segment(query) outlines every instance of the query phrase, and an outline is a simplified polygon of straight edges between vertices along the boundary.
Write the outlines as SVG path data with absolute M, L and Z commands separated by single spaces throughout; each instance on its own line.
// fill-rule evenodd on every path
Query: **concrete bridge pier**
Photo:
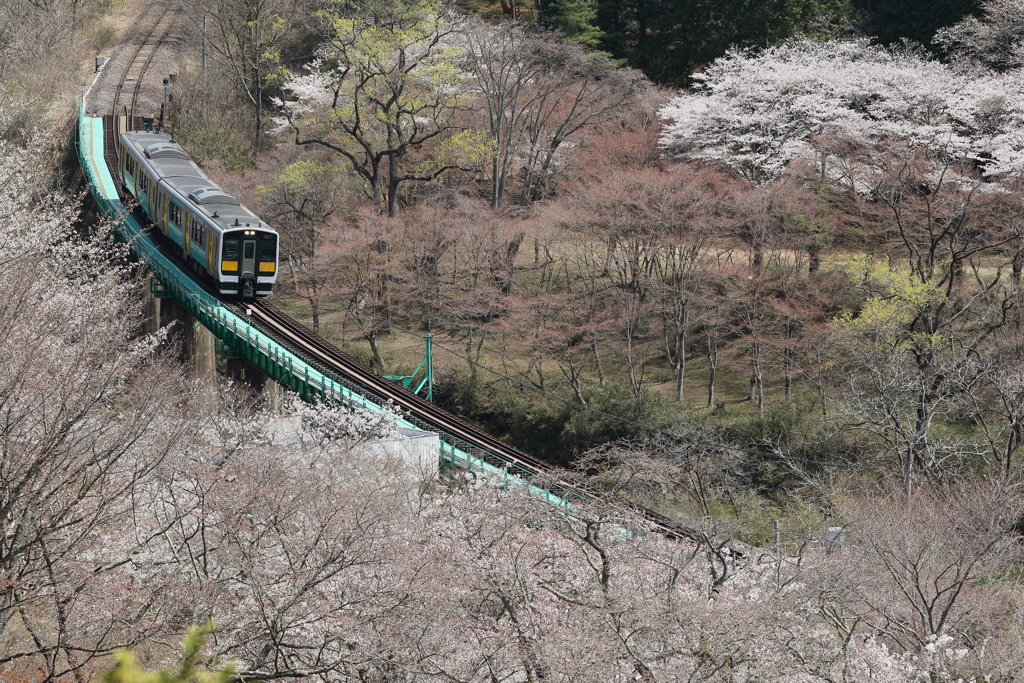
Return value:
M 179 344 L 179 357 L 189 364 L 191 376 L 213 386 L 216 382 L 217 362 L 215 339 L 212 333 L 207 329 L 173 298 L 159 298 L 149 294 L 144 307 L 145 320 L 144 327 L 147 332 L 156 330 L 163 327 L 173 326 L 169 334 L 169 342 Z
M 216 386 L 218 371 L 230 379 L 246 385 L 254 396 L 263 393 L 265 399 L 275 412 L 279 411 L 283 393 L 282 388 L 275 382 L 269 381 L 264 373 L 244 359 L 227 357 L 222 363 L 218 355 L 216 337 L 174 299 L 160 297 L 158 285 L 154 295 L 154 287 L 147 288 L 143 310 L 143 333 L 152 334 L 165 327 L 173 326 L 168 335 L 168 342 L 180 346 L 179 358 L 190 365 L 190 374 L 212 387 Z
M 161 315 L 161 299 L 156 297 L 147 286 L 145 294 L 143 310 L 143 333 L 147 335 L 156 333 L 160 329 Z
M 232 380 L 238 382 L 243 383 L 252 389 L 254 394 L 262 392 L 268 384 L 275 384 L 272 382 L 268 382 L 267 376 L 261 371 L 246 360 L 241 358 L 235 358 L 226 361 L 225 375 Z

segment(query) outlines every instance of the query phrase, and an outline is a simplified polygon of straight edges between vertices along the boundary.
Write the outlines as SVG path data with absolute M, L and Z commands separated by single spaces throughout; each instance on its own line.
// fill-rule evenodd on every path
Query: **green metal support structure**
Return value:
M 103 214 L 117 222 L 119 232 L 160 283 L 152 287 L 159 296 L 175 299 L 222 343 L 226 353 L 246 360 L 276 382 L 297 393 L 307 402 L 329 401 L 381 411 L 387 402 L 366 389 L 331 372 L 324 372 L 238 315 L 204 290 L 162 252 L 120 200 L 116 183 L 105 161 L 103 118 L 84 116 L 84 102 L 79 117 L 78 134 L 79 158 L 97 205 Z M 510 461 L 505 469 L 497 467 L 483 460 L 484 451 L 438 428 L 407 415 L 397 420 L 400 427 L 438 432 L 441 443 L 441 458 L 452 465 L 521 482 L 517 474 L 532 475 Z M 426 355 L 417 370 L 426 365 L 426 376 L 416 390 L 427 388 L 427 399 L 432 400 L 432 362 L 431 341 L 428 333 Z M 569 506 L 568 502 L 554 493 L 531 486 L 557 505 Z M 492 457 L 502 459 L 496 454 L 486 453 Z
M 389 375 L 385 376 L 386 379 L 399 383 L 405 388 L 418 395 L 426 386 L 426 392 L 425 396 L 426 400 L 432 402 L 433 398 L 432 350 L 432 337 L 431 333 L 426 333 L 424 339 L 425 339 L 426 351 L 424 357 L 411 375 L 407 376 Z M 425 375 L 422 381 L 417 385 L 415 389 L 410 388 L 413 382 L 425 365 Z

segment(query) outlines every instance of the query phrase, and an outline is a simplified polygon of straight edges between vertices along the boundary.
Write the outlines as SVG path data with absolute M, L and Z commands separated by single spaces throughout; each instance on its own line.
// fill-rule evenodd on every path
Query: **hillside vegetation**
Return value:
M 665 540 L 618 510 L 582 504 L 568 513 L 519 488 L 456 472 L 422 483 L 398 465 L 359 456 L 365 440 L 395 436 L 393 418 L 284 401 L 302 425 L 297 441 L 271 445 L 271 406 L 230 383 L 215 391 L 191 384 L 174 358 L 174 331 L 140 335 L 142 280 L 124 250 L 74 199 L 64 124 L 93 52 L 107 49 L 137 6 L 55 1 L 6 4 L 0 12 L 0 301 L 0 676 L 19 681 L 133 680 L 152 669 L 168 680 L 219 670 L 218 680 L 418 681 L 954 681 L 1015 681 L 1024 676 L 1020 594 L 1024 372 L 1021 278 L 1024 273 L 1024 5 L 1018 0 L 918 5 L 907 2 L 658 3 L 563 0 L 528 2 L 181 0 L 187 69 L 173 80 L 169 129 L 215 179 L 280 230 L 285 255 L 276 303 L 383 374 L 412 372 L 433 334 L 437 401 L 564 469 L 559 477 L 624 495 L 688 525 L 691 538 Z

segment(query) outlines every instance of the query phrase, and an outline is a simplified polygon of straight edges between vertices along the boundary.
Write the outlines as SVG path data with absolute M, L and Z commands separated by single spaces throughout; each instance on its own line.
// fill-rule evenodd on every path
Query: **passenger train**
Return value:
M 176 246 L 186 262 L 207 275 L 217 284 L 220 294 L 249 299 L 270 295 L 277 277 L 279 244 L 278 233 L 208 178 L 182 148 L 167 134 L 136 131 L 121 133 L 118 172 L 125 191 L 134 197 L 151 222 Z

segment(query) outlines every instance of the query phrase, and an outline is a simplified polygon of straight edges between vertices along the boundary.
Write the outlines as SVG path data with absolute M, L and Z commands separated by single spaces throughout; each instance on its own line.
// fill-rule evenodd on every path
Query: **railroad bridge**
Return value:
M 268 378 L 312 402 L 327 401 L 399 414 L 398 427 L 438 433 L 441 460 L 459 468 L 490 474 L 520 483 L 537 479 L 541 484 L 527 484 L 555 504 L 570 507 L 577 502 L 595 502 L 642 519 L 666 536 L 700 539 L 701 535 L 641 506 L 591 488 L 562 482 L 546 463 L 513 447 L 365 367 L 266 302 L 258 300 L 242 305 L 226 302 L 206 289 L 179 259 L 162 251 L 147 231 L 142 218 L 132 213 L 124 203 L 115 173 L 120 132 L 141 128 L 147 119 L 157 120 L 159 111 L 152 93 L 161 91 L 162 77 L 151 75 L 154 62 L 165 65 L 174 57 L 158 57 L 174 33 L 174 10 L 168 3 L 156 2 L 138 22 L 149 27 L 132 35 L 132 42 L 102 67 L 83 98 L 79 109 L 78 136 L 80 161 L 99 211 L 116 222 L 120 234 L 150 271 L 161 298 L 174 300 L 183 312 L 197 321 L 192 344 L 202 347 L 211 360 L 214 337 L 236 358 L 244 360 Z M 160 313 L 152 301 L 148 313 L 149 329 L 158 324 Z

